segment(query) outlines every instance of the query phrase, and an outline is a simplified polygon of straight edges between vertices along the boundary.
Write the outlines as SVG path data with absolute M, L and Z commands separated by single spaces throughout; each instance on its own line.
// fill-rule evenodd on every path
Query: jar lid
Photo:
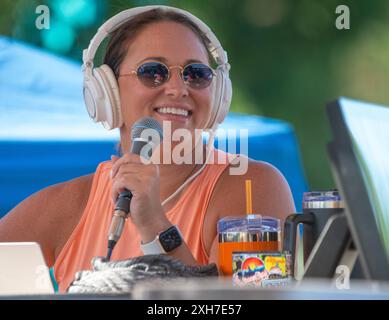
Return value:
M 280 220 L 278 219 L 266 216 L 262 217 L 262 215 L 258 214 L 252 214 L 244 216 L 228 216 L 223 218 L 218 221 L 217 229 L 218 233 L 244 232 L 255 233 L 266 231 L 269 232 L 278 232 L 280 229 Z

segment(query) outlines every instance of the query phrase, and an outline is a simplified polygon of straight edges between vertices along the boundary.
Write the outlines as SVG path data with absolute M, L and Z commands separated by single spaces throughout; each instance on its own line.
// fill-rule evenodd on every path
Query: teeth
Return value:
M 157 112 L 162 113 L 176 114 L 179 115 L 188 116 L 189 112 L 188 111 L 183 109 L 173 108 L 167 107 L 169 108 L 163 107 L 157 109 Z

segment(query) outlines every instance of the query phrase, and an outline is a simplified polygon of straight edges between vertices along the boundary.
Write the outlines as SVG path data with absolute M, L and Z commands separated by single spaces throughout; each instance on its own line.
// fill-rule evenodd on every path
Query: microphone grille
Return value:
M 163 138 L 163 131 L 161 126 L 158 121 L 151 117 L 144 117 L 136 122 L 132 127 L 131 132 L 131 139 L 133 140 L 137 138 L 140 138 L 143 131 L 143 130 L 148 129 L 154 129 L 161 139 Z

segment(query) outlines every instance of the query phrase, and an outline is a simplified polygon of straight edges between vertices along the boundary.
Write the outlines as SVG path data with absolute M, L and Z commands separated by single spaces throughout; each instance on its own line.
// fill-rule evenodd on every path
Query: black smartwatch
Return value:
M 154 240 L 150 242 L 145 244 L 141 243 L 141 249 L 145 255 L 158 254 L 164 254 L 168 253 L 172 251 L 181 245 L 182 245 L 183 241 L 182 236 L 177 226 L 171 226 L 166 230 L 159 233 Z

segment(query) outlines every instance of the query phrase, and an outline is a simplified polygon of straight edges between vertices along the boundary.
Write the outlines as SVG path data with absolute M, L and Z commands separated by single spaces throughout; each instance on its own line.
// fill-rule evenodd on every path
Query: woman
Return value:
M 205 264 L 211 262 L 217 263 L 217 221 L 224 216 L 246 215 L 243 187 L 246 179 L 251 179 L 254 189 L 252 201 L 254 212 L 284 220 L 286 216 L 295 211 L 289 186 L 278 170 L 266 163 L 249 160 L 247 173 L 243 175 L 229 175 L 229 164 L 179 164 L 143 164 L 139 156 L 129 153 L 131 142 L 129 133 L 134 123 L 144 117 L 152 117 L 161 122 L 167 120 L 173 130 L 186 129 L 192 132 L 197 128 L 206 128 L 214 103 L 212 82 L 215 78 L 195 82 L 191 68 L 201 68 L 201 72 L 206 72 L 211 62 L 207 41 L 197 25 L 184 15 L 170 10 L 152 9 L 138 15 L 120 26 L 111 36 L 104 60 L 114 74 L 108 81 L 118 86 L 121 113 L 120 142 L 123 155 L 100 164 L 95 173 L 47 188 L 27 198 L 0 221 L 0 241 L 36 241 L 41 245 L 48 265 L 53 267 L 61 291 L 65 290 L 72 280 L 76 271 L 89 269 L 92 257 L 106 255 L 107 235 L 115 201 L 119 193 L 126 188 L 133 193 L 130 212 L 124 232 L 113 253 L 112 260 L 129 258 L 142 255 L 141 245 L 148 244 L 156 240 L 156 236 L 177 224 L 183 236 L 183 242 L 168 253 L 189 265 Z M 168 76 L 160 80 L 158 71 L 152 81 L 143 77 L 149 75 L 147 68 L 153 70 L 168 69 Z M 189 178 L 201 170 L 200 174 L 173 197 L 166 201 Z M 220 151 L 209 149 L 204 154 L 220 155 Z

